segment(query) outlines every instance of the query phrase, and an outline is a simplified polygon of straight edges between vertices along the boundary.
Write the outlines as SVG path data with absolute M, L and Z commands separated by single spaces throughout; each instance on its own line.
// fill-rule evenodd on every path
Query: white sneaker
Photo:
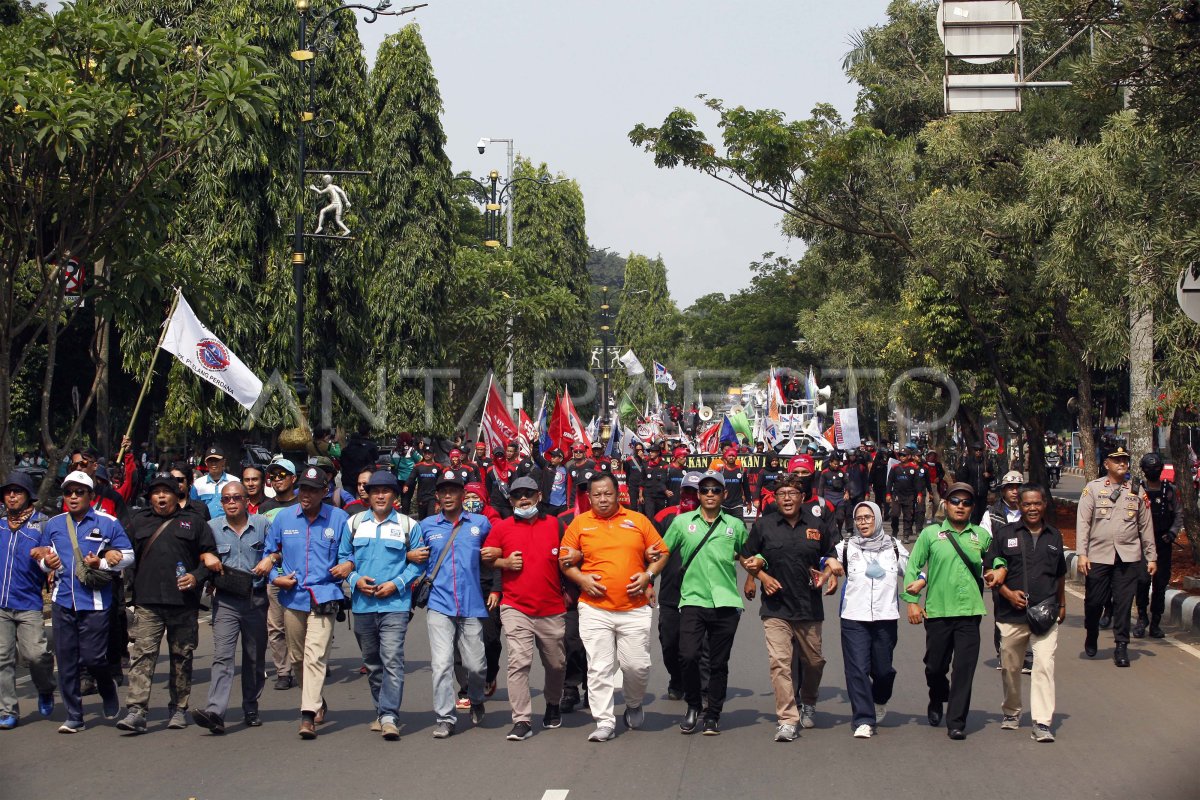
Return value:
M 600 724 L 596 728 L 588 737 L 588 742 L 604 742 L 615 738 L 615 725 L 609 724 Z
M 795 740 L 798 735 L 795 726 L 787 723 L 779 723 L 774 740 L 777 742 L 790 742 Z
M 800 726 L 805 729 L 811 729 L 815 727 L 815 706 L 811 705 L 801 705 Z
M 856 727 L 853 734 L 854 738 L 861 738 L 865 739 L 870 738 L 873 734 L 872 726 L 865 723 Z
M 875 716 L 876 724 L 881 724 L 885 718 L 887 713 L 887 709 L 886 705 L 877 704 L 874 706 L 875 710 Z

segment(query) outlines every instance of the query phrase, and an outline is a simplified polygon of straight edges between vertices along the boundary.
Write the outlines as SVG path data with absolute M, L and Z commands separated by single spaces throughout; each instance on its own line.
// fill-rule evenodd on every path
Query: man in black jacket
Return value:
M 369 429 L 365 423 L 360 425 L 356 433 L 351 435 L 340 456 L 342 472 L 342 487 L 353 489 L 359 473 L 365 469 L 374 466 L 378 458 L 378 446 L 368 438 Z
M 148 706 L 154 672 L 164 634 L 170 651 L 170 716 L 168 728 L 185 728 L 188 723 L 187 711 L 190 698 L 193 653 L 197 643 L 200 588 L 210 572 L 220 568 L 214 537 L 204 518 L 188 507 L 179 505 L 181 498 L 179 482 L 170 472 L 158 472 L 148 483 L 150 507 L 132 512 L 128 529 L 135 553 L 133 572 L 133 599 L 137 606 L 127 702 L 127 714 L 117 724 L 118 729 L 138 733 L 146 732 Z
M 972 487 L 978 500 L 972 510 L 971 524 L 979 525 L 987 508 L 987 498 L 994 473 L 990 460 L 985 453 L 982 444 L 975 442 L 972 447 L 972 454 L 964 459 L 955 475 L 955 481 L 966 483 Z

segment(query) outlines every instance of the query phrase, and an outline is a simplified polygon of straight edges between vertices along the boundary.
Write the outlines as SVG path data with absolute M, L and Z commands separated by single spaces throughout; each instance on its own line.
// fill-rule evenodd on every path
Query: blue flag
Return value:
M 723 421 L 720 434 L 720 441 L 722 444 L 729 443 L 738 444 L 737 434 L 727 414 Z
M 539 436 L 539 450 L 543 455 L 555 446 L 554 445 L 548 431 L 548 423 L 547 404 L 544 396 L 543 401 L 539 414 L 537 425 Z
M 605 452 L 605 457 L 609 459 L 621 457 L 620 449 L 621 429 L 618 414 L 614 412 L 611 427 L 610 437 Z

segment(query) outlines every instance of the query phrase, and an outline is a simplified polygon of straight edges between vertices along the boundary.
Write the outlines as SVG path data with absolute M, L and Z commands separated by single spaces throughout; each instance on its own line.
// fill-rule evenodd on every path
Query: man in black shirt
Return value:
M 649 459 L 643 467 L 639 482 L 641 490 L 644 513 L 648 518 L 653 519 L 662 508 L 669 504 L 667 496 L 668 466 L 661 460 L 662 450 L 662 443 L 656 443 L 650 447 Z
M 966 483 L 972 486 L 978 499 L 973 509 L 971 517 L 971 524 L 979 525 L 986 510 L 988 494 L 994 474 L 994 469 L 981 443 L 975 442 L 972 447 L 972 454 L 963 460 L 954 476 L 956 481 Z
M 434 461 L 434 453 L 431 446 L 424 445 L 422 455 L 422 460 L 413 467 L 406 482 L 408 489 L 409 495 L 414 497 L 413 516 L 419 520 L 437 513 L 436 483 L 442 471 L 441 467 Z
M 185 728 L 188 723 L 187 711 L 190 698 L 193 651 L 197 645 L 200 588 L 210 571 L 219 571 L 220 562 L 211 530 L 202 516 L 179 504 L 180 496 L 177 479 L 168 472 L 158 472 L 148 482 L 150 506 L 132 513 L 128 531 L 134 547 L 133 599 L 137 606 L 127 702 L 128 712 L 117 724 L 118 729 L 139 733 L 145 732 L 147 711 L 155 666 L 164 634 L 170 651 L 170 728 Z
M 378 446 L 368 438 L 369 428 L 365 423 L 360 425 L 356 433 L 351 436 L 341 453 L 342 483 L 343 487 L 352 487 L 361 471 L 375 465 L 378 458 Z
M 1171 565 L 1172 550 L 1178 534 L 1183 527 L 1182 502 L 1172 482 L 1161 480 L 1164 463 L 1162 456 L 1157 453 L 1148 453 L 1139 461 L 1145 480 L 1141 491 L 1149 505 L 1156 539 L 1157 569 L 1152 579 L 1146 572 L 1143 559 L 1142 574 L 1139 578 L 1135 599 L 1138 612 L 1138 621 L 1131 634 L 1137 639 L 1145 635 L 1147 623 L 1147 606 L 1149 611 L 1149 635 L 1154 638 L 1163 638 L 1165 634 L 1160 625 L 1165 606 L 1165 592 L 1171 578 Z
M 836 592 L 842 568 L 835 556 L 835 544 L 842 539 L 826 504 L 822 500 L 805 497 L 805 481 L 800 475 L 790 474 L 780 480 L 775 493 L 776 509 L 764 514 L 752 527 L 743 553 L 743 566 L 763 583 L 763 596 L 760 613 L 766 636 L 770 674 L 775 696 L 778 724 L 775 741 L 793 741 L 797 735 L 797 727 L 814 728 L 815 706 L 825 663 L 822 653 L 821 625 L 823 620 L 822 587 L 827 595 Z M 797 710 L 791 668 L 794 646 L 800 647 L 803 666 L 801 708 Z M 752 588 L 746 594 L 751 600 L 754 593 Z
M 1031 680 L 1031 715 L 1033 723 L 1032 739 L 1039 742 L 1053 742 L 1055 737 L 1051 727 L 1055 704 L 1054 654 L 1056 649 L 1059 625 L 1065 619 L 1065 586 L 1066 564 L 1062 534 L 1044 519 L 1047 503 L 1045 492 L 1040 486 L 1026 485 L 1021 487 L 1019 497 L 1022 520 L 1004 525 L 995 532 L 985 563 L 1004 564 L 995 571 L 996 592 L 994 609 L 1001 636 L 1000 656 L 1004 696 L 1001 729 L 1012 730 L 1019 728 L 1021 711 L 1021 675 L 1027 647 L 1032 646 L 1034 656 Z M 1057 621 L 1044 633 L 1031 632 L 1026 609 L 1048 600 L 1057 600 Z
M 587 448 L 581 443 L 576 442 L 572 447 L 572 459 L 566 463 L 568 479 L 568 495 L 571 496 L 575 494 L 577 486 L 588 483 L 593 474 L 597 471 L 596 463 L 587 457 Z

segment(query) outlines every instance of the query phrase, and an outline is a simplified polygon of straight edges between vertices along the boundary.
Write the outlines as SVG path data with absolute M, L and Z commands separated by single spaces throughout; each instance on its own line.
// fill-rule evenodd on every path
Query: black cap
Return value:
M 460 488 L 464 488 L 464 481 L 456 474 L 449 471 L 445 471 L 440 475 L 435 484 L 435 489 L 439 489 L 445 486 L 456 486 Z
M 1140 467 L 1143 472 L 1150 473 L 1161 473 L 1164 467 L 1164 460 L 1160 454 L 1152 452 L 1144 455 L 1140 461 Z
M 32 501 L 37 500 L 37 492 L 31 477 L 26 473 L 19 470 L 14 470 L 5 480 L 4 484 L 0 487 L 0 491 L 5 491 L 11 488 L 17 488 L 26 492 Z
M 168 488 L 177 495 L 181 495 L 179 479 L 170 472 L 166 471 L 160 471 L 153 474 L 147 482 L 147 491 L 150 492 L 157 486 L 163 486 Z
M 321 468 L 314 466 L 307 466 L 300 475 L 298 482 L 299 486 L 304 487 L 315 488 L 325 490 L 328 486 L 329 480 L 325 473 Z
M 394 474 L 389 470 L 375 470 L 366 483 L 366 488 L 368 489 L 379 487 L 388 488 L 398 492 L 400 491 L 400 485 L 398 480 Z
M 216 445 L 212 445 L 206 450 L 204 460 L 206 461 L 210 458 L 216 458 L 225 459 L 226 456 L 222 448 Z

